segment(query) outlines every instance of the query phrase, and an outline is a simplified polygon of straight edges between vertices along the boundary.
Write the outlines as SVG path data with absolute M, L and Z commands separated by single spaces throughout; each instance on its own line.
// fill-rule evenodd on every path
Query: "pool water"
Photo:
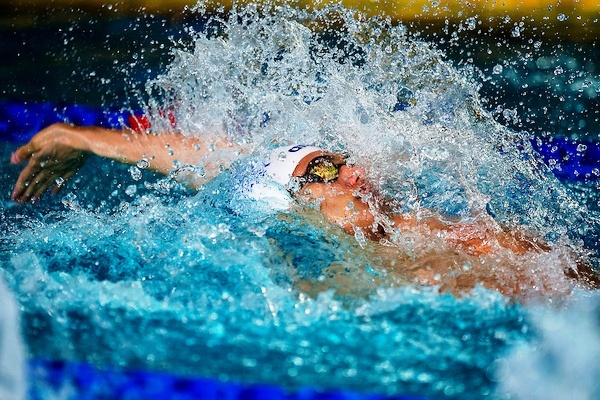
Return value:
M 528 103 L 535 118 L 511 119 L 511 96 L 493 97 L 508 76 L 493 72 L 482 89 L 471 64 L 454 66 L 440 49 L 411 35 L 404 26 L 358 16 L 335 5 L 323 11 L 306 12 L 284 7 L 256 11 L 251 8 L 177 29 L 176 50 L 152 68 L 132 54 L 129 65 L 115 67 L 114 76 L 84 73 L 103 94 L 99 103 L 125 98 L 124 105 L 145 111 L 157 130 L 171 123 L 161 110 L 171 110 L 184 133 L 202 136 L 207 127 L 221 126 L 231 138 L 254 149 L 253 157 L 236 161 L 232 168 L 194 193 L 170 180 L 105 160 L 91 159 L 64 191 L 35 205 L 16 206 L 7 199 L 19 168 L 3 165 L 0 259 L 3 275 L 22 307 L 25 340 L 32 357 L 83 362 L 100 367 L 150 370 L 229 381 L 274 384 L 292 392 L 308 386 L 326 390 L 348 390 L 392 396 L 409 394 L 439 398 L 506 398 L 512 393 L 534 398 L 534 387 L 567 389 L 578 378 L 580 394 L 592 398 L 600 393 L 597 364 L 599 300 L 597 293 L 574 288 L 559 277 L 561 265 L 572 251 L 588 252 L 592 265 L 597 269 L 598 226 L 597 177 L 593 173 L 566 188 L 538 158 L 531 146 L 532 134 L 517 131 L 535 125 L 534 133 L 547 142 L 549 133 L 567 134 L 551 124 L 542 124 L 533 103 Z M 474 213 L 485 211 L 507 226 L 524 225 L 540 234 L 556 249 L 546 255 L 519 258 L 510 262 L 548 277 L 546 290 L 534 287 L 520 302 L 481 287 L 458 297 L 434 287 L 407 284 L 386 273 L 390 260 L 376 247 L 326 224 L 312 209 L 277 212 L 244 196 L 244 185 L 253 165 L 274 143 L 313 143 L 349 152 L 354 162 L 364 165 L 382 192 L 394 197 L 399 212 L 424 206 L 466 220 Z M 592 110 L 598 87 L 597 71 L 588 66 L 583 76 L 592 89 L 581 91 L 573 84 L 553 87 L 575 89 L 566 103 Z M 418 239 L 394 242 L 395 260 L 429 246 Z M 596 122 L 591 111 L 576 132 L 579 139 L 594 139 Z M 147 35 L 135 27 L 132 32 L 159 49 L 163 37 L 157 30 Z M 511 274 L 493 259 L 485 259 L 490 271 L 508 280 Z M 38 99 L 60 103 L 65 95 L 50 90 Z M 147 85 L 128 72 L 140 69 L 150 70 Z M 523 77 L 530 87 L 547 68 Z M 2 143 L 1 154 L 7 160 L 15 144 Z M 445 50 L 458 58 L 458 41 Z M 113 82 L 125 74 L 128 88 Z M 559 116 L 579 117 L 564 107 Z M 596 59 L 577 51 L 589 65 Z M 80 37 L 66 33 L 69 44 Z M 511 131 L 493 119 L 513 125 Z

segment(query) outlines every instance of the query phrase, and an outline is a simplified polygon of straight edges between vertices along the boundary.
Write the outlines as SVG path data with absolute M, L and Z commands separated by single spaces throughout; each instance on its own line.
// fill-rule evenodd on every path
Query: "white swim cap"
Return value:
M 318 157 L 326 156 L 331 157 L 334 164 L 342 164 L 345 162 L 342 156 L 327 151 L 315 146 L 301 145 L 294 145 L 281 147 L 272 150 L 268 158 L 263 163 L 264 168 L 254 179 L 258 177 L 258 181 L 251 183 L 248 187 L 248 197 L 268 205 L 269 210 L 274 211 L 281 211 L 289 209 L 293 201 L 288 191 L 283 187 L 289 183 L 292 177 L 304 175 L 311 161 Z M 272 181 L 261 180 L 260 176 L 272 178 Z
M 288 184 L 293 176 L 303 176 L 306 172 L 309 163 L 317 157 L 328 156 L 333 158 L 334 163 L 339 164 L 343 164 L 344 160 L 342 156 L 332 153 L 315 146 L 301 145 L 294 145 L 276 148 L 272 151 L 270 157 L 265 163 L 265 167 L 267 175 L 271 176 L 273 180 L 282 185 Z

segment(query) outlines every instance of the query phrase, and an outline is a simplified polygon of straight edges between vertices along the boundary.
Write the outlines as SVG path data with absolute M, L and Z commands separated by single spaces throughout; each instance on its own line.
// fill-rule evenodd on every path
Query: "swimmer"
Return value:
M 148 161 L 148 169 L 166 175 L 174 170 L 176 161 L 183 165 L 203 165 L 208 174 L 202 179 L 193 179 L 185 183 L 194 188 L 207 181 L 218 173 L 217 168 L 211 168 L 202 162 L 209 149 L 200 139 L 173 133 L 158 135 L 140 133 L 129 130 L 113 130 L 96 127 L 80 127 L 58 123 L 39 132 L 26 144 L 15 151 L 11 157 L 11 163 L 16 164 L 28 161 L 18 178 L 11 196 L 12 200 L 21 203 L 38 201 L 46 190 L 52 187 L 52 192 L 56 194 L 83 164 L 87 156 L 92 154 L 132 165 L 143 159 Z M 301 185 L 296 197 L 301 202 L 318 203 L 321 212 L 327 220 L 340 226 L 347 233 L 353 235 L 360 229 L 371 240 L 381 239 L 384 227 L 375 223 L 376 206 L 377 200 L 364 201 L 373 190 L 362 167 L 346 165 L 344 158 L 314 147 L 302 146 L 292 146 L 275 151 L 267 170 L 278 183 L 285 186 L 293 179 Z M 389 223 L 402 230 L 426 229 L 432 232 L 448 231 L 447 239 L 471 254 L 489 254 L 496 247 L 506 247 L 520 254 L 532 249 L 542 249 L 543 245 L 534 241 L 522 240 L 500 231 L 493 231 L 482 225 L 459 225 L 445 224 L 435 217 L 420 219 L 413 215 L 393 216 Z M 214 144 L 223 149 L 238 147 L 223 140 Z M 349 203 L 353 203 L 353 208 L 348 208 Z
M 300 205 L 311 205 L 318 209 L 326 220 L 340 227 L 349 235 L 360 234 L 374 242 L 389 242 L 393 233 L 414 232 L 442 241 L 453 252 L 463 252 L 470 261 L 480 256 L 493 256 L 508 251 L 518 256 L 530 253 L 541 253 L 549 251 L 549 247 L 540 239 L 504 229 L 488 215 L 477 216 L 472 222 L 451 221 L 431 211 L 420 214 L 390 214 L 385 201 L 374 189 L 362 167 L 347 164 L 344 156 L 311 146 L 297 145 L 275 149 L 265 166 L 265 172 L 277 183 L 292 190 L 293 197 Z M 49 188 L 55 194 L 80 169 L 89 155 L 96 155 L 134 166 L 141 160 L 147 160 L 147 169 L 166 175 L 175 170 L 174 165 L 202 165 L 206 173 L 203 177 L 189 176 L 183 179 L 191 188 L 196 188 L 219 174 L 218 164 L 204 162 L 214 148 L 244 154 L 251 150 L 222 138 L 209 146 L 199 138 L 176 133 L 154 134 L 142 133 L 127 129 L 114 130 L 97 127 L 79 127 L 58 122 L 40 131 L 26 144 L 16 150 L 11 157 L 11 164 L 27 162 L 16 182 L 11 198 L 18 203 L 37 202 Z M 565 271 L 566 275 L 572 274 L 589 287 L 598 287 L 599 280 L 592 268 Z M 436 283 L 436 272 L 426 268 L 415 273 L 421 283 Z M 505 294 L 514 289 L 500 289 Z M 487 285 L 499 289 L 503 285 Z M 471 281 L 467 286 L 476 284 Z

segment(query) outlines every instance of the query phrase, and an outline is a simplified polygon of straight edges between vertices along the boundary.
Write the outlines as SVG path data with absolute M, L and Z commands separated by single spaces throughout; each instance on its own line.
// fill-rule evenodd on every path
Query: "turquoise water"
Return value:
M 253 157 L 237 160 L 232 168 L 194 194 L 170 180 L 104 160 L 92 159 L 68 188 L 36 205 L 17 206 L 2 200 L 1 269 L 22 307 L 25 339 L 34 357 L 83 361 L 98 366 L 147 369 L 242 382 L 273 383 L 292 391 L 305 386 L 386 394 L 415 394 L 440 398 L 506 398 L 512 393 L 534 398 L 534 388 L 569 387 L 577 378 L 582 395 L 597 396 L 598 294 L 572 288 L 559 273 L 572 252 L 593 252 L 598 232 L 597 205 L 562 185 L 531 151 L 529 133 L 516 133 L 495 121 L 480 93 L 480 76 L 469 67 L 454 66 L 438 48 L 411 36 L 405 27 L 376 19 L 357 18 L 344 8 L 334 8 L 311 14 L 290 9 L 267 10 L 260 20 L 252 9 L 208 23 L 208 35 L 198 26 L 187 30 L 175 47 L 169 66 L 128 99 L 146 110 L 157 129 L 170 123 L 156 110 L 172 109 L 183 132 L 210 140 L 205 127 L 221 127 L 234 140 L 252 149 Z M 279 213 L 246 197 L 242 189 L 251 164 L 275 144 L 302 141 L 349 152 L 354 162 L 364 165 L 380 190 L 395 199 L 398 212 L 425 206 L 463 220 L 478 212 L 490 213 L 505 225 L 523 224 L 544 237 L 555 248 L 548 254 L 511 259 L 512 268 L 532 270 L 535 287 L 519 303 L 481 286 L 460 297 L 390 275 L 391 261 L 406 262 L 406 254 L 417 258 L 436 244 L 417 236 L 393 242 L 391 259 L 381 248 L 329 226 L 311 209 Z M 509 281 L 513 270 L 489 257 L 486 271 Z M 0 191 L 8 194 L 19 169 L 4 165 Z M 7 160 L 14 145 L 5 143 L 1 151 Z M 590 178 L 578 193 L 596 186 Z M 105 96 L 110 97 L 111 82 L 107 82 Z
M 323 230 L 301 221 L 249 221 L 249 216 L 236 216 L 220 205 L 223 196 L 209 192 L 192 197 L 146 196 L 119 203 L 121 210 L 106 212 L 79 206 L 91 201 L 74 197 L 68 204 L 71 210 L 4 210 L 5 225 L 22 231 L 3 235 L 14 247 L 3 255 L 3 263 L 24 309 L 26 338 L 31 352 L 39 357 L 88 361 L 95 365 L 158 370 L 237 381 L 271 383 L 294 389 L 305 386 L 375 392 L 392 395 L 406 393 L 460 395 L 491 392 L 492 385 L 486 374 L 496 357 L 530 336 L 529 325 L 520 307 L 495 293 L 482 290 L 464 299 L 439 294 L 435 288 L 367 288 L 370 299 L 338 298 L 329 291 L 312 300 L 291 287 L 295 274 L 314 274 L 334 261 L 342 265 L 351 282 L 366 279 L 364 269 L 371 261 L 358 251 L 353 238 Z

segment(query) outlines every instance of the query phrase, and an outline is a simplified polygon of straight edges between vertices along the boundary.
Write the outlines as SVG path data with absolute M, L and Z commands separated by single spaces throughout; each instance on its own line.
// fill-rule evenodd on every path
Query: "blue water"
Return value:
M 3 264 L 13 270 L 10 277 L 25 311 L 25 330 L 31 352 L 39 357 L 88 361 L 96 365 L 159 370 L 242 381 L 277 384 L 294 390 L 304 386 L 334 389 L 340 388 L 389 394 L 488 393 L 492 390 L 486 374 L 487 368 L 505 349 L 529 337 L 528 325 L 519 305 L 512 305 L 498 294 L 485 291 L 464 299 L 438 294 L 436 288 L 366 288 L 373 299 L 363 300 L 359 288 L 348 298 L 337 299 L 327 291 L 314 300 L 291 288 L 292 267 L 308 275 L 333 261 L 342 264 L 348 283 L 365 279 L 364 265 L 371 262 L 355 248 L 354 239 L 324 231 L 300 221 L 271 221 L 261 232 L 256 224 L 214 205 L 221 199 L 207 189 L 207 193 L 175 200 L 170 197 L 141 198 L 118 204 L 124 210 L 108 213 L 77 208 L 84 200 L 70 202 L 73 211 L 40 211 L 44 216 L 25 210 L 5 212 L 5 219 L 37 225 L 12 237 L 13 250 L 3 253 Z
M 3 164 L 0 237 L 2 273 L 22 307 L 25 340 L 33 357 L 84 362 L 100 367 L 162 371 L 229 381 L 275 384 L 292 391 L 306 386 L 393 395 L 411 394 L 441 398 L 507 398 L 511 393 L 533 398 L 532 389 L 554 386 L 568 389 L 577 378 L 581 395 L 598 396 L 598 294 L 574 288 L 559 277 L 570 250 L 589 252 L 595 266 L 599 219 L 592 193 L 597 187 L 593 175 L 572 188 L 565 187 L 537 157 L 529 144 L 532 135 L 508 130 L 495 121 L 480 97 L 477 75 L 452 65 L 439 50 L 406 34 L 405 28 L 382 21 L 355 20 L 346 10 L 333 7 L 332 13 L 308 14 L 283 8 L 258 22 L 252 11 L 232 17 L 227 24 L 213 22 L 220 34 L 187 31 L 184 42 L 176 42 L 171 65 L 132 100 L 147 111 L 157 128 L 168 124 L 157 110 L 173 109 L 182 130 L 200 136 L 207 126 L 222 126 L 233 139 L 254 148 L 254 158 L 237 160 L 232 168 L 194 193 L 170 180 L 94 157 L 61 194 L 34 205 L 16 206 L 7 199 L 19 168 Z M 381 190 L 396 199 L 399 211 L 424 206 L 462 219 L 484 210 L 508 225 L 522 224 L 544 236 L 555 249 L 545 256 L 513 259 L 516 268 L 531 269 L 547 289 L 533 288 L 520 302 L 480 287 L 458 296 L 390 274 L 390 265 L 419 254 L 427 244 L 414 237 L 415 245 L 397 242 L 388 255 L 378 246 L 347 235 L 323 221 L 313 209 L 278 213 L 244 196 L 243 181 L 253 162 L 274 142 L 310 142 L 349 152 L 354 161 L 364 164 Z M 509 281 L 512 272 L 494 259 L 485 259 L 489 272 Z M 324 38 L 304 27 L 318 20 L 332 35 Z M 6 161 L 15 144 L 3 143 L 2 155 Z

